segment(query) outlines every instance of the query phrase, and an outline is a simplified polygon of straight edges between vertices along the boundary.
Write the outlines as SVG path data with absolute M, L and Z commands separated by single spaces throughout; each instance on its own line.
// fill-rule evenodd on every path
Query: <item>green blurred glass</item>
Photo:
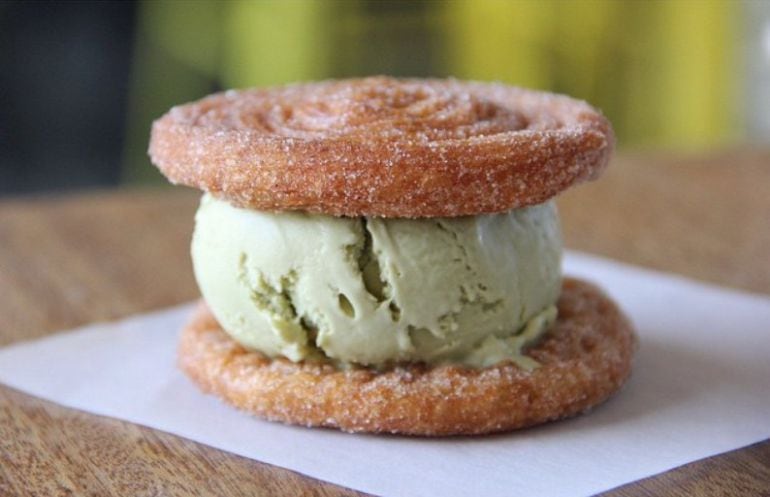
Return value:
M 672 0 L 668 1 L 568 0 L 342 1 L 298 0 L 170 0 L 141 2 L 124 165 L 125 179 L 134 183 L 160 180 L 145 155 L 151 121 L 171 106 L 195 99 L 218 89 L 270 85 L 297 81 L 379 74 L 402 76 L 455 76 L 466 79 L 491 80 L 570 94 L 600 107 L 614 123 L 621 148 L 645 147 L 691 149 L 711 148 L 731 143 L 743 137 L 740 92 L 744 72 L 740 56 L 742 3 L 729 0 Z

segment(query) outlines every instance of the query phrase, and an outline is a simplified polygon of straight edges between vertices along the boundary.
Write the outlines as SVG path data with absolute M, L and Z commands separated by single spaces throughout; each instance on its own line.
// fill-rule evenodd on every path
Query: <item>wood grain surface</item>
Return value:
M 63 329 L 181 303 L 197 296 L 187 251 L 198 194 L 179 188 L 148 191 L 118 191 L 47 197 L 0 200 L 0 345 L 47 335 Z M 600 182 L 572 189 L 559 200 L 566 243 L 569 247 L 749 291 L 770 294 L 770 151 L 743 149 L 694 157 L 651 153 L 619 156 Z M 287 470 L 252 461 L 158 431 L 65 408 L 0 386 L 0 496 L 25 495 L 56 496 L 219 496 L 294 495 L 335 496 L 363 494 L 308 478 Z M 739 496 L 770 495 L 770 442 L 763 443 L 697 462 L 606 492 L 607 496 Z

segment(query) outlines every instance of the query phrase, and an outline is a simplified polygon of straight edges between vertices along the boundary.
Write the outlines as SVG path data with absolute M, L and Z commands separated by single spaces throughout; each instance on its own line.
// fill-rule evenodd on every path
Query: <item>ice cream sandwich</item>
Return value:
M 203 189 L 192 244 L 193 269 L 204 299 L 180 337 L 179 364 L 196 384 L 238 408 L 270 420 L 354 431 L 432 436 L 487 433 L 510 430 L 578 414 L 600 404 L 621 387 L 630 374 L 635 339 L 632 327 L 617 306 L 594 285 L 562 276 L 559 220 L 553 197 L 571 185 L 597 177 L 607 165 L 615 140 L 609 121 L 588 104 L 563 96 L 488 83 L 374 77 L 219 93 L 172 109 L 153 124 L 150 157 L 171 182 Z

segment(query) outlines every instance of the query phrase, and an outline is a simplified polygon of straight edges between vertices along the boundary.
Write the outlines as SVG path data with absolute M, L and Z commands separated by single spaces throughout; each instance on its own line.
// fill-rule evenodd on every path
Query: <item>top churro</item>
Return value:
M 408 218 L 471 215 L 499 212 L 541 203 L 575 183 L 595 178 L 607 164 L 615 139 L 608 121 L 589 104 L 563 96 L 495 84 L 441 80 L 401 80 L 384 77 L 365 78 L 220 93 L 174 108 L 154 123 L 150 146 L 151 159 L 172 182 L 200 188 L 239 206 L 268 211 L 297 210 L 333 215 L 396 217 Z

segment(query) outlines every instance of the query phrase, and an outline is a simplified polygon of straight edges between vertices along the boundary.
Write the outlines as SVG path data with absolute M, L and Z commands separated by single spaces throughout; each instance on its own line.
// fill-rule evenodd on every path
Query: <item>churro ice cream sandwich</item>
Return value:
M 606 166 L 615 142 L 609 122 L 588 104 L 563 96 L 488 83 L 374 77 L 219 93 L 172 109 L 153 124 L 149 156 L 171 182 L 203 189 L 192 242 L 192 261 L 203 299 L 182 333 L 178 364 L 197 385 L 238 408 L 270 420 L 351 431 L 434 436 L 490 433 L 520 428 L 582 413 L 602 402 L 621 387 L 630 374 L 635 338 L 630 324 L 610 298 L 589 283 L 561 276 L 561 235 L 553 196 L 574 184 L 596 178 Z

